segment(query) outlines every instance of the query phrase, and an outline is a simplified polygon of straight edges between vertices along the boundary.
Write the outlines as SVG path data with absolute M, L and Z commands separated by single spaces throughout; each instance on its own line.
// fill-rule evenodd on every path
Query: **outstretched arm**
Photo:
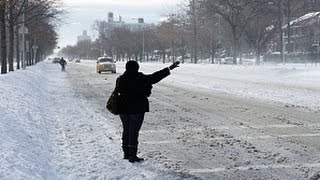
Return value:
M 170 70 L 172 70 L 177 67 L 180 67 L 178 66 L 180 62 L 178 61 L 175 62 L 167 68 L 165 68 L 150 75 L 148 75 L 149 81 L 150 79 L 151 84 L 155 84 L 162 80 L 162 79 L 166 77 L 170 74 Z
M 172 70 L 177 67 L 179 67 L 180 62 L 178 61 L 175 62 L 170 66 L 169 67 L 170 70 Z

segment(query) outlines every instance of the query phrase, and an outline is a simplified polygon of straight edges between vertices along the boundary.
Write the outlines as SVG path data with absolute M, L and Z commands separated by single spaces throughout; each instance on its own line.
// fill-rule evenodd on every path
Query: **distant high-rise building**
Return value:
M 138 23 L 144 23 L 144 19 L 142 18 L 138 18 Z
M 114 21 L 113 14 L 114 13 L 110 12 L 108 14 L 108 23 L 113 23 Z
M 146 23 L 144 22 L 144 18 L 136 18 L 137 22 L 135 23 L 126 23 L 123 21 L 121 16 L 119 16 L 119 20 L 117 21 L 114 20 L 114 14 L 111 12 L 109 12 L 108 15 L 108 20 L 105 27 L 106 27 L 107 31 L 111 32 L 112 29 L 119 28 L 125 28 L 130 30 L 131 31 L 140 31 L 144 30 L 149 29 L 155 26 L 154 24 Z
M 82 35 L 78 36 L 77 38 L 77 42 L 86 41 L 91 41 L 90 35 L 89 37 L 86 30 L 84 30 Z

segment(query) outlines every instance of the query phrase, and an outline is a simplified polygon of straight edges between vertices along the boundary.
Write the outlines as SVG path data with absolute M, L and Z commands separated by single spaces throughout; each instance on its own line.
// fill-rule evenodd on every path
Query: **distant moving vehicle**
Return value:
M 78 58 L 73 62 L 80 63 L 81 62 L 79 58 Z
M 60 59 L 59 57 L 54 57 L 52 61 L 54 63 L 59 63 Z
M 97 73 L 101 74 L 99 73 L 103 72 L 110 71 L 113 73 L 116 73 L 116 65 L 114 60 L 110 57 L 100 57 L 99 59 L 98 57 L 96 69 Z

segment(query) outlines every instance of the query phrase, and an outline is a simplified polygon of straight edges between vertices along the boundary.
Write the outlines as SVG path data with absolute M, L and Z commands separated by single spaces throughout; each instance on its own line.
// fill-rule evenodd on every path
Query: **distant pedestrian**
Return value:
M 59 63 L 61 66 L 61 71 L 65 71 L 65 67 L 67 64 L 67 63 L 62 56 L 59 62 Z
M 117 78 L 116 84 L 119 94 L 120 92 L 119 103 L 119 115 L 122 122 L 123 129 L 122 138 L 122 147 L 124 154 L 124 159 L 128 159 L 131 163 L 143 161 L 145 159 L 137 157 L 139 131 L 140 131 L 144 118 L 145 112 L 149 112 L 149 103 L 148 98 L 151 94 L 152 85 L 157 83 L 169 75 L 171 70 L 180 66 L 178 61 L 174 63 L 170 66 L 154 73 L 149 75 L 146 75 L 138 71 L 139 69 L 139 64 L 135 61 L 128 61 L 125 67 L 125 71 L 122 75 Z

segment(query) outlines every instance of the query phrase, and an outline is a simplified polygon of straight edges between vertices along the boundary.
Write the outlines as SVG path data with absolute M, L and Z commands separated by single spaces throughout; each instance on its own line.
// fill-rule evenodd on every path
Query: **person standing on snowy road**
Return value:
M 139 69 L 139 64 L 135 61 L 128 61 L 125 66 L 125 71 L 122 75 L 117 78 L 116 84 L 120 95 L 119 100 L 119 115 L 122 122 L 123 129 L 122 138 L 122 147 L 124 154 L 124 159 L 128 159 L 131 163 L 143 161 L 145 159 L 137 157 L 139 131 L 140 131 L 144 118 L 145 112 L 149 112 L 149 103 L 148 98 L 151 94 L 152 85 L 157 83 L 170 74 L 170 71 L 179 66 L 179 61 L 175 62 L 168 67 L 149 75 L 146 75 L 138 71 Z
M 67 63 L 64 59 L 62 56 L 59 62 L 59 63 L 61 66 L 61 71 L 65 71 L 65 66 Z

